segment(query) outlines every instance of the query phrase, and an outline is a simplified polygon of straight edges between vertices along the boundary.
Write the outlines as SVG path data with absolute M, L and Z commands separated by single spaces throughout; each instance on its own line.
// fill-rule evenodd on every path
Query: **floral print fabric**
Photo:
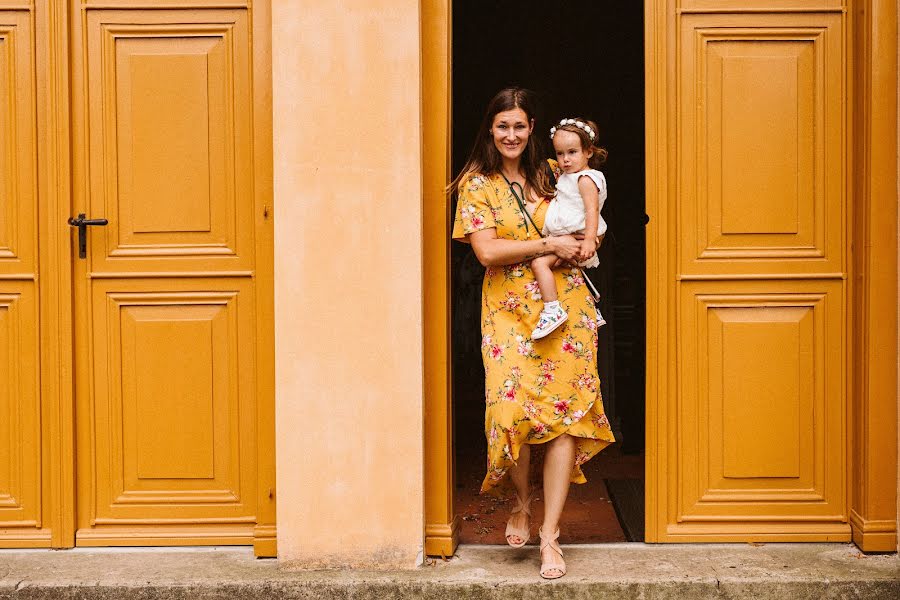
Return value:
M 595 353 L 597 349 L 597 312 L 578 268 L 561 268 L 554 271 L 560 303 L 568 313 L 569 320 L 542 340 L 529 339 L 542 307 L 540 292 L 529 263 L 525 263 L 487 268 L 482 289 L 481 346 L 486 378 L 486 403 L 485 426 L 488 448 L 487 472 L 480 490 L 495 493 L 506 491 L 510 484 L 505 474 L 517 459 L 522 444 L 545 443 L 564 433 L 577 437 L 576 459 L 571 478 L 574 483 L 586 482 L 580 466 L 614 440 L 602 403 Z M 526 220 L 501 174 L 486 176 L 475 174 L 461 183 L 452 238 L 466 242 L 468 233 L 495 227 L 498 238 L 520 240 L 536 239 L 540 236 Z M 549 202 L 539 204 L 532 217 L 538 228 L 542 227 Z

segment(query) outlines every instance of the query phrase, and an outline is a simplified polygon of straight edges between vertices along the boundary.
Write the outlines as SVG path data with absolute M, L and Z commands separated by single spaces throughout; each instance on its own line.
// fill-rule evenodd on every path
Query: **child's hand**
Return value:
M 585 238 L 585 239 L 581 241 L 577 258 L 577 262 L 580 263 L 586 261 L 592 257 L 596 250 L 594 239 Z

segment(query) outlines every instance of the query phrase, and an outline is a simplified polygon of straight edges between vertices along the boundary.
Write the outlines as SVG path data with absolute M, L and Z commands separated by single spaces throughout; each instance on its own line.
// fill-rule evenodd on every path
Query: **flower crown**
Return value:
M 571 118 L 567 119 L 563 118 L 558 125 L 550 128 L 550 139 L 552 140 L 558 128 L 567 125 L 572 125 L 584 131 L 589 137 L 592 142 L 595 138 L 595 133 L 591 127 L 585 123 Z

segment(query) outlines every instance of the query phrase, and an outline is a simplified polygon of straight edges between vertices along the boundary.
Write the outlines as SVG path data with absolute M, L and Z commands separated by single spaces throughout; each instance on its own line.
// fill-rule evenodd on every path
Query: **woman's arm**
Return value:
M 578 257 L 578 261 L 581 262 L 588 260 L 596 251 L 599 246 L 596 233 L 598 231 L 599 219 L 599 192 L 597 187 L 593 180 L 587 176 L 581 176 L 578 181 L 578 189 L 584 204 L 585 216 L 585 236 L 581 243 Z
M 469 233 L 467 237 L 472 246 L 476 256 L 483 266 L 498 266 L 514 264 L 529 261 L 537 257 L 549 254 L 555 254 L 564 260 L 574 260 L 580 248 L 580 242 L 572 236 L 554 236 L 542 238 L 538 240 L 528 240 L 522 241 L 497 238 L 495 227 Z

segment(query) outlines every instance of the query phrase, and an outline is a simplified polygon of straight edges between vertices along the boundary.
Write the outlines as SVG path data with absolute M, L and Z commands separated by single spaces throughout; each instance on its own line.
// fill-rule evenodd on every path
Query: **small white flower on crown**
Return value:
M 574 119 L 569 119 L 565 118 L 559 121 L 558 126 L 551 127 L 550 132 L 550 139 L 552 140 L 559 127 L 567 125 L 572 125 L 584 131 L 589 137 L 592 142 L 595 138 L 595 133 L 590 126 L 581 121 L 577 121 Z

